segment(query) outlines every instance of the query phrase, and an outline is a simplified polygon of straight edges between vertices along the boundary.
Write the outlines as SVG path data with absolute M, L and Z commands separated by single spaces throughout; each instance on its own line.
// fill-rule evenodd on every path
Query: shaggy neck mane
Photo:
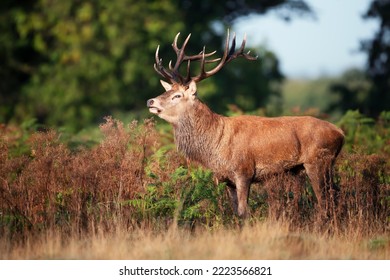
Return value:
M 216 151 L 223 132 L 224 124 L 221 116 L 213 112 L 203 103 L 200 100 L 196 99 L 193 107 L 182 117 L 178 123 L 174 125 L 174 129 L 175 141 L 179 150 L 185 154 L 189 159 L 197 161 L 206 166 L 210 165 L 209 161 L 213 158 L 212 156 Z

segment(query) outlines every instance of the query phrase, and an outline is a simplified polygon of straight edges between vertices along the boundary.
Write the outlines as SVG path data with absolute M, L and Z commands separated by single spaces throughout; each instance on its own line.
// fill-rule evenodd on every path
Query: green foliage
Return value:
M 225 184 L 221 184 L 215 185 L 213 182 L 212 172 L 210 171 L 199 168 L 192 171 L 190 175 L 191 179 L 191 186 L 184 188 L 181 194 L 181 200 L 180 223 L 189 223 L 192 225 L 195 223 L 203 224 L 208 226 L 217 225 L 222 222 L 227 220 L 224 217 L 225 211 L 224 207 L 228 205 L 222 205 L 225 192 Z
M 270 51 L 263 48 L 258 48 L 252 51 L 258 55 L 258 60 L 254 61 L 248 61 L 243 59 L 234 61 L 217 75 L 211 79 L 215 81 L 217 89 L 210 94 L 205 96 L 208 102 L 214 110 L 221 112 L 225 111 L 227 106 L 232 105 L 246 112 L 255 110 L 259 108 L 267 108 L 267 115 L 275 115 L 280 114 L 281 108 L 281 84 L 284 78 L 279 68 L 279 62 L 275 54 Z
M 137 198 L 122 202 L 125 205 L 129 205 L 133 207 L 139 220 L 149 219 L 154 220 L 169 220 L 173 221 L 179 225 L 192 227 L 198 225 L 217 226 L 227 222 L 226 211 L 223 198 L 225 193 L 225 184 L 214 185 L 212 177 L 212 172 L 201 168 L 189 170 L 181 166 L 174 170 L 167 181 L 161 181 L 158 175 L 151 172 L 146 172 L 152 181 L 146 188 L 145 192 L 140 194 Z
M 232 1 L 200 2 L 165 0 L 142 1 L 128 0 L 107 1 L 103 0 L 90 1 L 86 0 L 55 1 L 43 0 L 35 0 L 26 2 L 5 0 L 0 3 L 0 56 L 2 63 L 0 71 L 0 122 L 15 122 L 20 124 L 27 119 L 35 118 L 39 124 L 68 128 L 77 131 L 101 120 L 106 115 L 120 115 L 131 111 L 137 115 L 139 111 L 145 109 L 145 100 L 163 91 L 157 81 L 161 78 L 153 71 L 154 53 L 157 45 L 161 45 L 160 53 L 166 63 L 175 56 L 170 46 L 175 34 L 180 31 L 184 35 L 192 32 L 191 41 L 187 48 L 188 53 L 199 53 L 205 44 L 210 50 L 220 50 L 225 33 L 224 29 L 238 17 L 252 13 L 262 14 L 272 9 L 279 10 L 285 19 L 297 12 L 309 13 L 311 8 L 302 1 L 289 0 L 279 1 Z M 263 106 L 271 94 L 278 94 L 277 85 L 281 80 L 276 57 L 270 51 L 259 54 L 263 61 L 253 63 L 240 61 L 224 73 L 220 73 L 217 78 L 206 82 L 205 99 L 221 112 L 226 109 L 226 104 L 234 103 L 246 110 L 252 110 L 258 106 Z M 235 92 L 241 92 L 236 96 L 226 94 L 226 90 L 234 87 Z M 246 82 L 242 90 L 238 86 L 245 77 Z M 224 97 L 224 105 L 220 106 L 220 97 Z M 214 26 L 224 26 L 218 32 Z
M 389 146 L 390 140 L 390 116 L 389 112 L 382 112 L 378 121 L 376 123 L 374 119 L 365 116 L 356 110 L 357 111 L 349 111 L 342 117 L 338 123 L 339 126 L 344 130 L 346 142 L 343 149 L 350 152 L 354 151 L 357 152 L 361 152 L 365 154 L 377 153 L 379 154 L 384 153 L 389 154 L 390 150 Z
M 141 106 L 140 88 L 157 86 L 157 78 L 151 79 L 153 72 L 152 67 L 145 67 L 145 64 L 151 65 L 152 53 L 158 41 L 164 41 L 161 35 L 168 36 L 164 31 L 168 26 L 174 30 L 181 29 L 182 24 L 171 21 L 175 9 L 169 1 L 146 2 L 142 1 L 124 0 L 111 2 L 103 1 L 81 1 L 55 2 L 42 0 L 37 2 L 33 9 L 27 13 L 16 12 L 16 27 L 21 38 L 31 41 L 32 47 L 39 60 L 31 74 L 30 80 L 23 90 L 25 101 L 17 111 L 25 114 L 29 114 L 50 125 L 65 125 L 69 122 L 77 129 L 85 126 L 108 112 L 114 112 L 118 110 L 133 109 Z M 140 36 L 146 33 L 150 36 Z
M 363 71 L 356 69 L 350 69 L 346 71 L 337 79 L 330 85 L 329 89 L 333 98 L 329 105 L 328 103 L 327 111 L 332 112 L 338 111 L 342 113 L 351 110 L 358 110 L 366 115 L 370 113 L 370 99 L 373 96 L 370 96 L 371 84 L 365 73 Z
M 290 79 L 284 82 L 282 90 L 283 94 L 283 98 L 284 112 L 287 114 L 294 114 L 316 115 L 320 112 L 326 112 L 330 105 L 334 100 L 333 95 L 332 97 L 330 88 L 335 79 L 333 78 L 323 77 L 312 80 L 292 80 Z
M 299 114 L 319 115 L 324 112 L 331 115 L 333 119 L 341 118 L 343 114 L 349 110 L 358 110 L 365 115 L 369 115 L 370 111 L 369 104 L 372 97 L 369 92 L 372 88 L 372 84 L 365 73 L 361 70 L 353 68 L 347 70 L 338 77 L 322 77 L 311 80 L 289 80 L 284 83 L 283 90 L 284 109 L 286 113 Z
M 9 157 L 12 158 L 23 156 L 30 156 L 31 154 L 30 145 L 29 147 L 28 140 L 32 134 L 36 132 L 40 129 L 40 125 L 38 124 L 36 119 L 27 119 L 18 127 L 4 127 L 3 130 L 0 127 L 0 134 L 4 134 L 4 137 L 0 137 L 0 144 L 7 145 L 8 153 Z

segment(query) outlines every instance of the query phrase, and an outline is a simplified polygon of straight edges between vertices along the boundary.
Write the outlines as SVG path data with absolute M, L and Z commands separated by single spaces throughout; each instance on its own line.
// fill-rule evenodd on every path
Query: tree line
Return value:
M 58 127 L 63 126 L 75 131 L 101 120 L 103 116 L 131 112 L 139 115 L 145 108 L 145 101 L 161 92 L 159 77 L 153 70 L 154 55 L 157 45 L 161 45 L 160 54 L 166 63 L 175 57 L 170 45 L 176 33 L 180 31 L 182 40 L 187 34 L 192 33 L 191 41 L 187 48 L 189 53 L 198 53 L 206 44 L 208 51 L 221 50 L 226 30 L 237 18 L 251 14 L 263 14 L 275 10 L 285 20 L 314 12 L 305 1 L 296 0 L 238 1 L 215 1 L 161 0 L 143 1 L 127 0 L 105 1 L 70 0 L 66 1 L 40 0 L 24 1 L 2 0 L 0 6 L 0 123 L 21 122 L 35 118 L 39 124 Z M 234 104 L 244 111 L 251 111 L 267 105 L 271 99 L 280 99 L 280 86 L 284 78 L 280 70 L 277 56 L 270 50 L 259 46 L 253 51 L 260 56 L 257 64 L 238 60 L 215 76 L 202 83 L 202 96 L 215 111 L 224 112 L 229 104 Z M 362 50 L 368 53 L 368 62 L 362 76 L 369 81 L 369 87 L 365 88 L 367 97 L 360 99 L 355 87 L 344 81 L 334 86 L 334 91 L 341 96 L 338 107 L 346 104 L 343 98 L 352 103 L 347 109 L 360 109 L 371 116 L 377 116 L 381 111 L 389 109 L 390 65 L 388 57 L 390 52 L 388 38 L 390 1 L 378 0 L 372 2 L 365 16 L 379 18 L 380 28 L 373 38 L 362 43 Z M 352 75 L 352 79 L 361 79 Z

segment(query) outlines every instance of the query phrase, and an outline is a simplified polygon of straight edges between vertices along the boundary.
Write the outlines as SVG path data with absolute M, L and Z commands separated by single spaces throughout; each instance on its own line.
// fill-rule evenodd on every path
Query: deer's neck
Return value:
M 213 156 L 217 151 L 219 142 L 223 134 L 224 124 L 223 117 L 211 111 L 205 104 L 198 100 L 196 100 L 195 104 L 179 122 L 174 125 L 175 142 L 179 150 L 185 154 L 187 158 L 194 160 L 199 162 L 207 167 L 210 167 Z

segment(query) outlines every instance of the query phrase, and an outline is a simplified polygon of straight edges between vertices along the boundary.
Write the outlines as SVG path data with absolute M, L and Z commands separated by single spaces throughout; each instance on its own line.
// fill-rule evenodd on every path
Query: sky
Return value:
M 275 53 L 279 59 L 282 73 L 289 78 L 315 78 L 322 75 L 335 76 L 352 67 L 364 67 L 367 55 L 359 50 L 361 40 L 372 38 L 378 27 L 378 22 L 374 20 L 365 20 L 361 17 L 368 9 L 371 0 L 306 0 L 316 14 L 316 18 L 308 17 L 295 17 L 289 22 L 282 20 L 274 13 L 270 13 L 265 16 L 250 16 L 240 19 L 233 27 L 239 41 L 246 32 L 248 46 L 264 45 Z

